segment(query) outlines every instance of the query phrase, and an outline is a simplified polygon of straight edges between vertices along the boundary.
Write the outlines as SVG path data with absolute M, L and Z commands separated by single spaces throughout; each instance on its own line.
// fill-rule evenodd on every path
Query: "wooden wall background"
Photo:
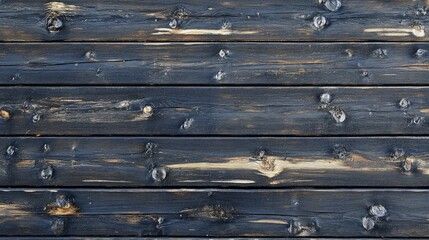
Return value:
M 87 1 L 1 0 L 0 6 L 0 150 L 0 235 L 6 239 L 42 239 L 102 237 L 194 238 L 315 237 L 336 238 L 429 238 L 429 0 L 230 0 L 97 0 Z

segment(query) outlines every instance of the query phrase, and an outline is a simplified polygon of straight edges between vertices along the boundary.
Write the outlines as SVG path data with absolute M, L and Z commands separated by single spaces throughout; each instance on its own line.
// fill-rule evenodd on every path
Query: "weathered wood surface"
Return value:
M 429 113 L 429 87 L 265 87 L 215 87 L 211 88 L 203 87 L 95 87 L 91 88 L 79 87 L 8 87 L 2 87 L 0 97 L 1 121 L 0 130 L 3 135 L 169 135 L 177 134 L 182 135 L 311 135 L 424 135 L 429 133 L 429 126 L 426 121 Z
M 58 43 L 42 44 L 34 43 L 30 44 L 0 44 L 0 85 L 44 85 L 48 84 L 65 85 L 224 85 L 392 85 L 424 85 L 428 83 L 429 67 L 429 45 L 425 43 L 273 43 L 128 43 L 98 43 Z
M 53 235 L 52 224 L 56 225 L 63 219 L 64 229 L 61 233 L 68 235 L 97 235 L 102 234 L 120 235 L 209 236 L 214 234 L 218 236 L 240 235 L 253 236 L 263 235 L 270 236 L 306 235 L 325 236 L 337 235 L 348 236 L 424 236 L 428 234 L 427 209 L 429 196 L 427 190 L 401 191 L 336 190 L 304 191 L 269 191 L 261 190 L 251 191 L 229 190 L 129 190 L 69 190 L 57 193 L 47 190 L 30 189 L 26 192 L 7 189 L 0 197 L 5 203 L 3 209 L 6 220 L 1 223 L 0 235 L 12 227 L 18 230 L 20 235 Z M 366 217 L 376 221 L 374 228 L 370 230 L 364 228 L 362 222 Z M 375 213 L 371 206 L 381 206 L 388 211 L 383 213 Z M 22 228 L 16 223 L 29 224 Z M 413 199 L 413 204 L 408 203 L 408 199 Z M 342 205 L 337 204 L 340 198 Z M 375 220 L 373 215 L 379 216 Z M 245 205 L 243 199 L 247 200 Z
M 366 190 L 351 190 L 347 189 L 325 190 L 300 189 L 294 190 L 264 190 L 168 189 L 159 190 L 117 189 L 2 189 L 0 193 L 1 210 L 0 235 L 16 234 L 25 236 L 62 234 L 76 236 L 86 235 L 91 236 L 109 235 L 114 236 L 229 236 L 345 236 L 377 236 L 392 237 L 399 236 L 424 237 L 429 234 L 429 194 L 428 190 L 388 190 L 384 189 Z
M 111 137 L 95 138 L 61 138 L 0 138 L 0 148 L 5 154 L 0 155 L 0 186 L 56 186 L 79 187 L 84 186 L 107 187 L 163 187 L 168 186 L 191 187 L 295 187 L 300 186 L 353 187 L 429 187 L 429 153 L 427 148 L 429 138 L 417 137 L 384 138 L 376 137 L 352 138 L 177 138 L 172 137 L 150 138 Z
M 202 239 L 213 240 L 215 238 L 205 237 L 200 237 L 196 238 L 188 237 L 92 237 L 88 238 L 82 237 L 63 237 L 61 236 L 57 237 L 47 236 L 43 237 L 39 237 L 35 236 L 36 237 L 1 237 L 2 239 L 9 240 L 38 240 L 40 239 L 59 240 L 63 239 L 70 240 L 114 240 L 118 239 L 123 240 L 197 240 Z M 284 240 L 284 238 L 266 237 L 234 237 L 222 238 L 216 237 L 215 239 L 224 240 Z M 315 238 L 297 237 L 299 238 L 288 237 L 288 239 L 295 240 L 314 240 Z M 350 237 L 346 239 L 359 240 L 374 240 L 380 238 L 350 238 Z M 340 240 L 345 238 L 333 238 L 318 238 L 316 239 L 323 240 Z M 427 239 L 429 238 L 406 238 L 408 240 L 416 240 Z M 395 240 L 405 239 L 404 238 L 384 238 L 382 239 Z
M 279 1 L 271 0 L 262 2 L 255 0 L 228 1 L 218 0 L 214 1 L 206 0 L 196 2 L 191 0 L 179 1 L 174 0 L 160 1 L 156 0 L 144 1 L 132 0 L 122 1 L 108 0 L 51 2 L 44 0 L 3 0 L 0 5 L 0 41 L 7 41 L 302 41 L 323 40 L 327 41 L 374 40 L 428 41 L 428 2 L 424 0 L 411 1 L 407 0 L 384 1 L 380 0 L 358 1 L 344 0 L 312 1 L 314 0 L 300 1 L 291 0 Z

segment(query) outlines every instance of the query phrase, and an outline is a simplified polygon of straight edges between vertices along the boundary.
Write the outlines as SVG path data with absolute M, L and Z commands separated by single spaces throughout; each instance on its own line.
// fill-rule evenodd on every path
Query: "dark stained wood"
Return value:
M 22 85 L 26 84 L 39 85 L 53 84 L 62 85 L 91 85 L 95 84 L 116 85 L 240 85 L 380 85 L 388 84 L 395 85 L 426 84 L 429 71 L 429 45 L 425 43 L 412 44 L 408 43 L 376 43 L 372 44 L 342 43 L 197 43 L 193 44 L 187 43 L 132 43 L 122 44 L 66 43 L 36 44 L 0 44 L 0 85 Z
M 344 189 L 324 190 L 299 189 L 295 190 L 259 190 L 175 189 L 153 190 L 127 189 L 11 189 L 2 189 L 0 193 L 0 201 L 2 220 L 0 224 L 0 235 L 16 234 L 29 236 L 50 235 L 97 236 L 101 235 L 120 236 L 258 236 L 351 236 L 364 236 L 393 237 L 397 236 L 424 237 L 429 234 L 427 217 L 429 213 L 429 190 L 388 190 L 384 189 L 364 190 L 348 190 Z M 368 228 L 368 221 L 374 221 L 375 225 Z
M 0 186 L 58 186 L 79 187 L 83 186 L 114 187 L 163 187 L 168 186 L 191 187 L 262 187 L 266 188 L 307 186 L 378 187 L 429 187 L 429 155 L 428 150 L 429 138 L 415 137 L 385 138 L 375 137 L 353 138 L 178 138 L 171 137 L 151 138 L 110 137 L 86 138 L 63 138 L 0 138 L 0 149 L 4 152 L 0 157 Z M 11 145 L 15 149 L 13 155 L 6 154 Z
M 140 240 L 144 239 L 145 240 L 186 240 L 209 239 L 214 239 L 209 237 L 200 237 L 196 238 L 188 237 L 92 237 L 89 239 L 102 240 L 113 240 L 117 239 L 124 240 L 136 240 L 136 239 Z M 14 239 L 19 240 L 37 240 L 41 239 L 58 240 L 64 239 L 69 240 L 87 240 L 90 238 L 80 237 L 59 237 L 45 236 L 43 237 L 2 237 L 2 239 L 10 240 Z M 266 237 L 268 238 L 260 237 L 249 237 L 239 238 L 235 237 L 233 238 L 215 238 L 222 240 L 282 240 L 285 238 L 278 238 Z M 288 237 L 288 239 L 295 240 L 314 240 L 314 238 L 307 238 L 303 237 L 295 238 Z M 380 238 L 349 238 L 347 239 L 360 240 L 374 240 Z M 339 240 L 343 238 L 316 238 L 322 240 Z M 405 238 L 409 240 L 427 239 L 429 238 Z M 383 238 L 386 239 L 399 240 L 404 238 Z
M 150 87 L 95 87 L 91 88 L 79 87 L 18 87 L 8 88 L 2 87 L 0 96 L 1 120 L 0 130 L 3 135 L 168 135 L 270 135 L 399 135 L 413 134 L 424 135 L 429 133 L 428 116 L 429 87 L 267 87 L 262 88 L 258 87 L 166 87 L 162 88 Z
M 51 2 L 44 0 L 3 0 L 0 5 L 0 41 L 7 41 L 205 41 L 280 41 L 323 40 L 328 41 L 373 40 L 428 41 L 428 17 L 427 2 L 423 0 L 414 1 L 404 0 L 385 1 L 381 0 L 357 1 L 343 0 L 340 8 L 336 2 L 341 0 L 327 1 L 331 4 L 320 4 L 315 0 L 302 1 L 286 0 L 281 2 L 273 0 L 260 2 L 256 0 L 227 1 L 219 0 L 205 0 L 196 2 L 191 0 L 180 1 L 172 0 L 163 1 L 153 0 L 148 1 L 128 0 L 124 1 L 106 0 L 59 2 Z

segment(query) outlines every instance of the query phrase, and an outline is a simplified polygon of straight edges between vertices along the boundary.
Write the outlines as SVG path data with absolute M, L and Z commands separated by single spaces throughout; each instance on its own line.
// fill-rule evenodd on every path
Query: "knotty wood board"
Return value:
M 426 85 L 429 67 L 429 45 L 425 43 L 265 43 L 187 43 L 62 43 L 0 44 L 0 85 L 150 85 L 262 85 L 266 86 L 281 85 Z
M 3 117 L 0 129 L 3 135 L 177 135 L 266 135 L 293 135 L 297 136 L 336 135 L 428 135 L 429 129 L 427 124 L 429 99 L 429 87 L 263 87 L 166 87 L 162 88 L 152 87 L 94 87 L 90 88 L 80 87 L 2 87 L 0 101 Z M 330 95 L 321 99 L 323 93 Z
M 379 0 L 358 1 L 342 0 L 340 9 L 337 3 L 326 5 L 311 0 L 301 1 L 288 0 L 280 1 L 271 0 L 262 2 L 255 0 L 226 1 L 222 0 L 205 0 L 196 2 L 191 0 L 180 1 L 170 0 L 164 1 L 152 0 L 148 1 L 128 0 L 124 1 L 104 0 L 85 1 L 81 0 L 69 1 L 55 1 L 35 0 L 31 1 L 19 0 L 3 0 L 0 5 L 0 41 L 7 41 L 311 41 L 315 40 L 330 41 L 365 41 L 370 40 L 393 41 L 428 41 L 428 17 L 427 2 L 423 0 L 414 1 L 404 0 L 385 1 Z
M 4 217 L 0 223 L 0 235 L 14 234 L 31 236 L 60 234 L 78 236 L 82 235 L 93 236 L 103 235 L 130 236 L 263 236 L 377 236 L 381 237 L 404 236 L 427 236 L 429 230 L 427 218 L 429 214 L 428 190 L 345 189 L 319 190 L 304 189 L 288 190 L 265 190 L 171 189 L 156 190 L 126 189 L 9 189 L 1 189 L 0 196 L 1 210 Z M 369 218 L 375 221 L 375 227 L 369 230 L 363 227 L 362 221 Z
M 4 154 L 0 155 L 0 186 L 36 187 L 53 186 L 82 187 L 163 187 L 169 186 L 180 187 L 253 187 L 269 188 L 309 186 L 324 187 L 427 187 L 429 180 L 429 163 L 427 146 L 429 142 L 429 138 L 421 137 L 301 138 L 269 138 L 253 137 L 249 138 L 153 137 L 41 137 L 37 138 L 0 138 L 0 149 Z M 7 154 L 10 148 L 15 149 L 12 155 Z

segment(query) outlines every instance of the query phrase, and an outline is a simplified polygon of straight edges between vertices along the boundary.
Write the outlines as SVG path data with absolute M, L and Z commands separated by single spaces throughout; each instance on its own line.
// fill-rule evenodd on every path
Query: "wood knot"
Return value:
M 232 23 L 228 21 L 224 21 L 221 27 L 221 29 L 226 30 L 233 28 L 232 27 Z
M 53 167 L 49 165 L 50 166 L 46 166 L 41 170 L 40 175 L 40 177 L 44 180 L 49 180 L 53 178 L 54 171 Z
M 372 216 L 379 218 L 385 217 L 387 215 L 387 211 L 385 207 L 381 205 L 374 205 L 369 208 L 368 213 Z
M 333 149 L 333 153 L 335 158 L 338 159 L 345 161 L 348 160 L 352 160 L 352 155 L 346 148 L 346 147 L 339 145 L 335 145 Z
M 331 95 L 328 93 L 324 93 L 320 95 L 320 103 L 323 104 L 329 104 L 331 101 Z
M 190 129 L 193 124 L 194 120 L 193 118 L 189 118 L 185 120 L 181 126 L 180 129 L 185 130 Z
M 42 113 L 38 112 L 37 112 L 33 114 L 32 118 L 32 122 L 35 123 L 39 122 L 40 121 L 42 117 Z
M 189 209 L 185 209 L 181 211 L 181 216 L 186 215 L 184 216 L 195 218 L 197 218 L 208 221 L 224 222 L 231 221 L 234 217 L 234 213 L 235 213 L 233 208 L 226 207 L 219 205 L 211 205 L 209 206 L 207 205 L 201 208 Z
M 270 171 L 274 171 L 275 169 L 275 160 L 274 158 L 270 158 L 267 156 L 267 152 L 264 150 L 259 150 L 254 157 L 251 158 L 251 160 L 257 161 L 260 165 L 263 170 Z
M 0 109 L 0 119 L 2 119 L 4 121 L 8 121 L 10 119 L 11 115 L 9 111 L 2 109 Z
M 170 28 L 175 29 L 179 27 L 179 23 L 177 19 L 172 19 L 169 23 Z
M 87 51 L 85 54 L 85 58 L 89 60 L 90 61 L 94 61 L 96 60 L 96 56 L 95 52 L 91 51 Z
M 380 205 L 374 205 L 369 207 L 368 211 L 368 215 L 363 218 L 362 219 L 362 226 L 367 230 L 371 230 L 378 226 L 381 223 L 387 221 L 387 210 L 384 206 Z
M 372 56 L 378 58 L 383 59 L 381 58 L 386 58 L 387 56 L 387 51 L 388 50 L 384 49 L 378 48 L 380 49 L 377 49 L 372 52 Z
M 12 81 L 19 80 L 21 78 L 21 74 L 19 73 L 18 73 L 14 74 L 14 76 L 12 77 Z
M 221 49 L 218 54 L 220 58 L 224 59 L 228 57 L 230 54 L 229 50 L 225 50 Z
M 424 49 L 419 49 L 415 52 L 414 56 L 416 56 L 418 58 L 424 57 L 427 53 L 428 51 Z
M 342 108 L 336 106 L 332 106 L 329 110 L 329 112 L 337 123 L 343 123 L 346 119 L 346 114 Z
M 295 220 L 291 220 L 288 227 L 288 232 L 294 235 L 307 236 L 311 234 L 313 234 L 320 230 L 320 226 L 315 221 L 308 223 L 307 223 L 300 221 Z
M 57 216 L 71 215 L 75 214 L 80 209 L 74 205 L 74 200 L 72 197 L 62 194 L 57 196 L 55 202 L 50 204 L 47 206 L 48 212 L 51 215 L 59 215 Z
M 353 57 L 354 53 L 352 49 L 346 49 L 345 52 L 349 58 Z
M 369 217 L 367 216 L 363 218 L 362 219 L 362 226 L 367 230 L 372 230 L 375 226 L 376 222 L 374 218 L 373 217 Z
M 48 31 L 48 32 L 53 34 L 57 33 L 63 29 L 64 27 L 63 21 L 61 16 L 60 16 L 56 13 L 51 13 L 46 19 L 46 28 Z
M 341 0 L 319 0 L 319 4 L 323 4 L 325 8 L 329 10 L 330 11 L 334 12 L 339 10 L 340 9 L 342 5 Z
M 328 22 L 326 18 L 327 17 L 325 17 L 321 15 L 318 15 L 313 18 L 313 28 L 316 30 L 321 30 L 327 27 Z
M 55 235 L 59 235 L 63 234 L 65 228 L 65 224 L 64 220 L 60 219 L 56 219 L 52 222 L 51 226 L 51 230 Z
M 419 116 L 415 116 L 411 119 L 410 123 L 416 125 L 422 124 L 424 120 L 424 117 Z
M 145 147 L 143 154 L 143 157 L 146 158 L 151 158 L 155 153 L 155 148 L 158 146 L 154 143 L 149 142 L 149 143 L 146 144 Z
M 143 107 L 143 111 L 144 117 L 146 117 L 147 118 L 152 116 L 153 114 L 153 107 L 151 105 L 147 105 Z
M 425 29 L 424 25 L 417 23 L 415 24 L 413 24 L 412 29 L 412 34 L 416 37 L 425 37 Z
M 402 108 L 408 108 L 410 104 L 410 101 L 405 98 L 402 98 L 399 102 L 399 106 Z
M 44 153 L 45 154 L 50 152 L 51 150 L 51 148 L 49 144 L 44 144 L 42 147 L 42 153 Z
M 185 9 L 186 8 L 181 7 L 179 8 L 178 8 L 171 13 L 170 16 L 171 21 L 169 23 L 170 28 L 175 29 L 180 28 L 183 22 L 183 20 L 189 17 L 190 12 Z
M 400 149 L 396 149 L 391 155 L 391 159 L 395 161 L 395 162 L 399 162 L 399 168 L 405 173 L 409 173 L 416 170 L 417 169 L 417 165 L 415 161 L 411 158 L 408 158 L 403 150 Z
M 11 145 L 6 149 L 6 153 L 8 156 L 12 156 L 15 155 L 18 149 L 16 146 L 12 145 Z
M 155 182 L 159 183 L 165 180 L 166 176 L 167 176 L 167 172 L 165 168 L 159 167 L 157 167 L 153 169 L 151 173 L 152 178 Z
M 220 70 L 221 71 L 218 71 L 214 77 L 215 80 L 217 81 L 221 81 L 226 75 L 226 73 Z

